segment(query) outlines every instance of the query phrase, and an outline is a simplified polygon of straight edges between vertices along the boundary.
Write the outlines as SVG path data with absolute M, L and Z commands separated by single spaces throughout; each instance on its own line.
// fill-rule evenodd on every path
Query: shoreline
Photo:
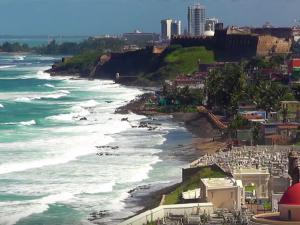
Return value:
M 159 113 L 152 111 L 146 111 L 142 110 L 147 100 L 152 94 L 150 93 L 144 93 L 125 105 L 117 108 L 115 113 L 124 114 L 132 113 L 145 116 L 149 119 L 156 119 L 162 116 L 170 116 L 169 121 L 176 124 L 180 127 L 184 127 L 191 136 L 186 144 L 179 144 L 174 150 L 175 159 L 184 162 L 188 164 L 205 154 L 213 154 L 221 148 L 226 146 L 226 141 L 220 138 L 220 131 L 212 125 L 207 118 L 199 113 Z M 134 205 L 140 208 L 132 216 L 125 218 L 120 218 L 118 221 L 120 222 L 148 210 L 159 206 L 163 195 L 167 194 L 175 190 L 180 184 L 180 182 L 172 183 L 171 180 L 168 184 L 157 187 L 149 187 L 145 188 L 141 186 L 136 187 L 135 189 L 130 191 L 130 196 L 125 200 L 125 204 L 134 208 Z M 180 173 L 179 177 L 181 177 Z
M 159 117 L 170 117 L 167 120 L 178 125 L 180 127 L 184 127 L 191 136 L 186 144 L 179 144 L 173 153 L 176 160 L 184 162 L 188 165 L 190 163 L 205 154 L 212 154 L 225 145 L 225 140 L 217 140 L 220 135 L 219 130 L 212 125 L 207 118 L 199 113 L 160 113 L 153 111 L 144 111 L 142 108 L 153 93 L 153 91 L 158 89 L 160 87 L 154 87 L 136 86 L 119 83 L 123 86 L 142 89 L 145 93 L 137 96 L 135 99 L 116 109 L 115 114 L 123 114 L 126 118 L 126 114 L 132 113 L 145 116 L 150 120 L 159 120 Z M 120 222 L 148 210 L 156 207 L 160 204 L 162 196 L 171 192 L 177 188 L 180 183 L 170 181 L 166 184 L 162 185 L 150 185 L 146 187 L 142 185 L 136 187 L 128 192 L 129 196 L 124 202 L 127 208 L 134 212 L 132 216 L 115 219 L 114 222 Z M 78 74 L 68 74 L 54 75 L 50 73 L 51 77 L 60 76 L 68 77 L 71 79 L 96 80 L 105 80 L 100 78 L 88 77 L 83 77 Z M 94 221 L 95 224 L 106 224 L 100 221 Z M 104 79 L 108 81 L 112 79 Z M 149 127 L 151 130 L 151 122 Z M 181 177 L 180 173 L 177 177 Z M 50 71 L 44 71 L 48 73 Z

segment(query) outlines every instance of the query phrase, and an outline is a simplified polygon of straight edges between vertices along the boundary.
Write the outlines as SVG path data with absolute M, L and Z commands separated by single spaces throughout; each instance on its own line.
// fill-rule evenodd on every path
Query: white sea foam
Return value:
M 115 182 L 111 182 L 107 183 L 101 184 L 101 186 L 88 186 L 83 189 L 85 190 L 81 190 L 82 193 L 87 194 L 92 194 L 105 193 L 112 192 L 113 190 L 113 188 L 115 184 Z
M 100 104 L 96 101 L 94 100 L 88 100 L 90 101 L 83 102 L 78 105 L 84 108 L 90 108 L 95 107 Z
M 22 55 L 18 56 L 17 54 L 15 57 L 14 55 L 14 59 L 20 61 L 24 61 L 24 60 L 26 56 Z
M 47 84 L 49 83 L 43 85 L 46 87 L 55 88 L 55 86 L 51 84 Z
M 19 97 L 14 100 L 17 102 L 29 102 L 32 100 L 28 97 Z
M 2 104 L 0 104 L 0 108 L 4 108 L 4 105 Z
M 11 223 L 36 213 L 43 213 L 51 204 L 63 203 L 77 209 L 82 212 L 87 212 L 103 210 L 120 210 L 125 207 L 124 199 L 128 197 L 128 190 L 141 184 L 144 179 L 148 177 L 155 164 L 160 159 L 155 155 L 159 151 L 152 146 L 162 142 L 162 136 L 153 134 L 145 129 L 131 129 L 131 123 L 138 124 L 140 119 L 145 117 L 132 114 L 126 115 L 114 114 L 116 107 L 123 105 L 125 100 L 129 101 L 142 91 L 121 86 L 110 81 L 65 80 L 52 87 L 50 82 L 45 82 L 44 87 L 55 88 L 49 92 L 18 92 L 0 93 L 0 99 L 12 101 L 17 99 L 42 103 L 52 106 L 50 114 L 56 111 L 57 115 L 47 118 L 52 120 L 49 127 L 46 120 L 42 122 L 43 126 L 20 127 L 30 123 L 26 120 L 24 125 L 17 124 L 20 132 L 14 134 L 14 129 L 10 129 L 4 134 L 10 138 L 16 136 L 16 141 L 0 143 L 0 176 L 12 181 L 0 185 L 0 193 L 18 194 L 26 196 L 49 196 L 36 200 L 23 200 L 19 202 L 0 202 L 0 225 Z M 39 68 L 35 67 L 30 74 L 25 74 L 32 78 L 51 79 L 48 75 L 40 72 L 48 68 Z M 107 153 L 112 153 L 102 157 L 95 153 L 103 151 L 95 146 L 118 145 L 119 149 L 115 150 L 109 149 L 103 150 Z M 72 91 L 72 98 L 66 98 L 62 101 L 45 101 L 51 98 L 55 99 L 71 94 L 67 90 Z M 86 116 L 88 120 L 65 125 L 60 121 L 77 121 Z M 65 107 L 63 113 L 60 106 L 56 109 L 55 104 L 61 104 Z M 124 117 L 128 117 L 130 123 L 120 121 Z M 112 100 L 112 104 L 107 104 L 103 100 Z M 137 132 L 137 136 L 129 138 L 132 133 Z M 125 131 L 124 135 L 118 135 L 121 131 Z M 54 76 L 52 79 L 61 79 Z M 85 100 L 80 102 L 82 96 Z M 43 102 L 38 102 L 38 100 L 46 100 Z M 25 70 L 25 66 L 19 70 Z M 117 142 L 112 144 L 115 138 Z
M 45 72 L 42 70 L 41 70 L 37 72 L 36 78 L 41 79 L 47 80 L 51 80 L 52 79 L 50 74 Z
M 46 119 L 54 120 L 59 121 L 77 121 L 84 117 L 88 116 L 90 113 L 89 111 L 84 108 L 80 106 L 76 106 L 72 107 L 73 112 L 71 113 L 61 114 L 48 117 Z
M 1 211 L 0 214 L 0 224 L 3 225 L 12 225 L 17 223 L 18 221 L 31 215 L 41 213 L 47 210 L 48 209 L 50 204 L 53 204 L 59 202 L 59 203 L 63 203 L 73 198 L 75 196 L 71 193 L 67 192 L 62 192 L 62 193 L 50 195 L 42 198 L 41 199 L 25 201 L 19 202 L 20 201 L 10 202 L 0 202 L 0 208 L 6 207 L 6 212 L 2 215 Z
M 56 93 L 45 95 L 39 97 L 33 98 L 36 99 L 58 99 L 66 96 L 71 93 L 68 91 L 62 90 L 60 91 L 59 91 Z
M 16 67 L 16 65 L 7 65 L 3 66 L 0 66 L 0 69 L 4 69 Z
M 27 96 L 18 97 L 14 100 L 17 102 L 31 102 L 33 100 L 39 100 L 54 99 L 58 99 L 66 96 L 70 94 L 70 92 L 66 90 L 60 90 L 56 92 L 49 92 L 42 95 L 34 94 L 35 93 L 29 94 L 22 94 Z M 18 95 L 20 95 L 19 93 Z
M 20 122 L 20 125 L 27 126 L 35 125 L 36 123 L 36 121 L 34 120 L 29 120 L 31 121 L 26 121 Z
M 77 159 L 82 156 L 93 154 L 98 150 L 94 147 L 98 144 L 103 145 L 110 143 L 113 139 L 112 137 L 106 136 L 99 134 L 92 134 L 84 135 L 80 133 L 80 134 L 74 136 L 67 139 L 64 136 L 60 138 L 52 139 L 44 139 L 26 143 L 27 142 L 1 144 L 1 148 L 15 148 L 22 149 L 27 146 L 34 146 L 38 148 L 47 148 L 50 152 L 53 151 L 50 157 L 46 155 L 48 157 L 38 160 L 29 160 L 25 162 L 23 160 L 19 162 L 15 159 L 14 163 L 10 163 L 0 164 L 0 174 L 5 174 L 24 171 L 35 169 L 47 166 L 47 167 L 55 165 L 64 164 Z M 55 151 L 56 147 L 57 149 L 59 143 L 59 152 Z M 81 145 L 84 144 L 84 147 Z
M 35 120 L 31 120 L 29 121 L 14 122 L 10 122 L 2 123 L 2 125 L 13 125 L 28 126 L 35 125 L 36 123 L 36 121 Z

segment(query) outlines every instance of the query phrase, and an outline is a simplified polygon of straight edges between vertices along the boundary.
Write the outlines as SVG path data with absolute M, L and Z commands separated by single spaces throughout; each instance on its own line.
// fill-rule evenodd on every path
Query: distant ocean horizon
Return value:
M 163 147 L 166 142 L 168 135 L 178 135 L 170 141 L 176 143 L 182 138 L 186 139 L 190 137 L 185 129 L 162 118 L 162 124 L 156 131 L 150 131 L 146 128 L 135 128 L 140 122 L 148 118 L 134 114 L 124 115 L 114 114 L 115 109 L 125 104 L 144 91 L 137 88 L 131 88 L 119 85 L 110 80 L 98 80 L 92 81 L 62 77 L 52 77 L 43 71 L 49 68 L 53 62 L 59 60 L 58 56 L 45 56 L 30 54 L 10 54 L 0 53 L 0 225 L 72 225 L 89 224 L 88 218 L 90 213 L 104 211 L 108 213 L 104 224 L 115 224 L 116 219 L 132 215 L 135 211 L 123 202 L 129 197 L 129 191 L 141 185 L 161 185 L 179 181 L 181 172 L 180 168 L 186 164 L 177 160 L 172 154 L 173 147 Z M 128 117 L 128 121 L 122 121 L 122 117 Z M 118 146 L 114 149 L 106 146 Z

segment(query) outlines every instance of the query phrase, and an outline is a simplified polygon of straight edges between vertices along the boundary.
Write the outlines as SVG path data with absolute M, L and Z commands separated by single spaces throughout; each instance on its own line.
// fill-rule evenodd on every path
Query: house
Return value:
M 227 176 L 226 178 L 209 178 L 201 179 L 200 184 L 201 195 L 200 197 L 202 202 L 211 202 L 215 208 L 225 208 L 231 210 L 240 210 L 244 202 L 245 197 L 243 184 L 242 184 L 241 180 L 236 180 Z
M 190 75 L 182 74 L 177 76 L 174 81 L 166 81 L 166 84 L 180 88 L 188 87 L 191 89 L 203 89 L 204 87 L 204 81 L 208 74 L 204 72 L 200 72 Z
M 300 58 L 293 58 L 295 59 L 291 59 L 288 65 L 288 72 L 292 80 L 297 81 L 299 81 L 300 77 Z
M 245 111 L 247 110 L 240 112 L 239 113 L 241 116 L 249 121 L 253 122 L 257 122 L 262 123 L 266 122 L 267 118 L 267 114 L 266 111 Z
M 267 145 L 283 144 L 287 144 L 298 137 L 298 131 L 300 127 L 300 123 L 286 123 L 276 122 L 274 123 L 270 123 L 262 124 L 261 129 L 262 135 L 264 138 L 266 146 Z

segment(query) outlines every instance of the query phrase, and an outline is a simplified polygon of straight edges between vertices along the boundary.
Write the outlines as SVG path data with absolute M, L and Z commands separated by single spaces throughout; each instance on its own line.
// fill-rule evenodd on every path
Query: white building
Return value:
M 223 208 L 235 210 L 240 210 L 245 198 L 245 194 L 243 186 L 241 180 L 236 180 L 232 178 L 206 178 L 201 180 L 200 184 L 201 194 L 201 201 L 207 202 L 211 202 L 215 208 Z
M 219 21 L 217 18 L 207 18 L 205 24 L 205 30 L 208 31 L 210 30 L 215 31 L 215 25 L 220 22 Z
M 162 40 L 170 40 L 173 35 L 181 35 L 181 22 L 180 20 L 166 19 L 165 20 L 161 20 L 161 36 Z
M 174 35 L 180 35 L 182 34 L 181 21 L 179 20 L 173 20 L 171 26 L 171 34 Z
M 205 14 L 206 10 L 205 7 L 199 4 L 195 4 L 197 5 L 189 6 L 188 9 L 188 34 L 191 36 L 201 36 L 204 34 L 205 30 L 206 17 Z
M 164 40 L 169 40 L 171 37 L 171 33 L 172 19 L 164 19 L 166 20 L 161 20 L 161 38 Z

